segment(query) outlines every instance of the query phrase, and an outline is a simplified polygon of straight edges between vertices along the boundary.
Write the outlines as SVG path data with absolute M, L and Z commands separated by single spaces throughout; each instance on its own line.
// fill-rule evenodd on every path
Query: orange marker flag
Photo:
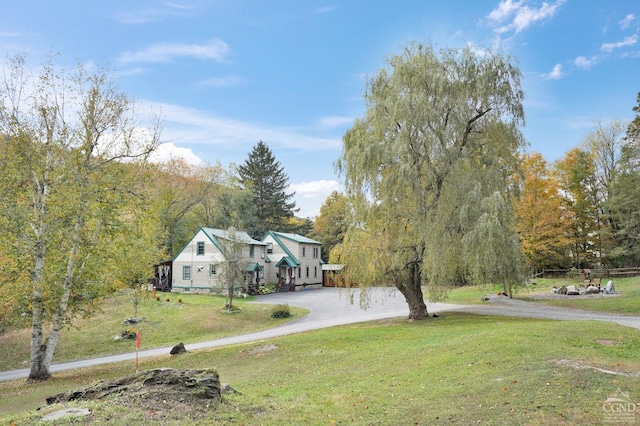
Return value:
M 135 368 L 136 374 L 138 371 L 138 353 L 140 346 L 140 332 L 141 331 L 137 330 L 136 337 L 136 357 Z

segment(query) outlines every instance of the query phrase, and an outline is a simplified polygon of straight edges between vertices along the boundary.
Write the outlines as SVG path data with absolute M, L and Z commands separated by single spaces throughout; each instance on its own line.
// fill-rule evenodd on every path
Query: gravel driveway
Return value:
M 640 329 L 640 317 L 580 310 L 578 309 L 551 306 L 533 302 L 529 302 L 496 295 L 487 295 L 488 300 L 485 304 L 477 305 L 467 305 L 455 310 L 478 314 L 548 319 L 555 320 L 569 320 L 573 321 L 588 320 L 611 322 L 630 327 Z M 559 296 L 562 297 L 581 297 L 579 296 Z M 604 297 L 616 297 L 615 295 Z
M 318 325 L 329 326 L 384 318 L 408 316 L 409 311 L 403 296 L 394 288 L 375 288 L 369 290 L 370 306 L 365 310 L 359 307 L 360 289 L 351 289 L 324 288 L 314 290 L 286 293 L 277 293 L 258 297 L 257 303 L 284 304 L 311 309 L 310 315 L 295 322 L 299 324 L 306 324 L 314 328 Z M 577 321 L 582 320 L 591 320 L 611 322 L 630 327 L 640 329 L 640 317 L 588 311 L 569 308 L 557 307 L 500 296 L 493 294 L 488 294 L 486 303 L 475 305 L 460 305 L 427 302 L 427 307 L 430 314 L 451 311 L 465 312 L 483 315 L 489 315 Z M 608 296 L 594 295 L 590 297 L 617 297 L 614 295 Z M 582 297 L 580 296 L 563 296 L 558 297 Z M 546 294 L 538 297 L 545 298 Z
M 409 311 L 403 296 L 394 288 L 375 288 L 369 290 L 369 304 L 367 309 L 362 309 L 359 302 L 361 293 L 359 289 L 323 288 L 319 289 L 259 296 L 255 303 L 271 304 L 285 304 L 310 309 L 309 315 L 275 328 L 253 333 L 197 343 L 185 344 L 187 351 L 243 343 L 255 342 L 285 335 L 334 326 L 381 319 L 408 316 Z M 532 302 L 510 299 L 504 296 L 488 295 L 486 303 L 475 305 L 459 305 L 427 302 L 427 307 L 430 314 L 455 311 L 486 315 L 525 317 L 558 320 L 595 320 L 611 322 L 630 327 L 640 329 L 640 317 L 583 311 L 574 309 L 554 307 Z M 51 372 L 73 369 L 131 360 L 135 359 L 136 353 L 131 353 L 51 365 Z M 0 381 L 27 377 L 29 369 L 0 372 Z M 139 358 L 167 355 L 172 347 L 166 347 L 139 351 Z

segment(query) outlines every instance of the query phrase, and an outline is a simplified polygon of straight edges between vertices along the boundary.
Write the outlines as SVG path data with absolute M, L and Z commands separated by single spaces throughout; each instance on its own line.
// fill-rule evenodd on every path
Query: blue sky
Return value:
M 73 66 L 76 62 L 107 63 L 116 73 L 120 85 L 139 105 L 160 107 L 164 123 L 162 156 L 170 152 L 196 162 L 241 164 L 259 139 L 268 144 L 289 175 L 301 216 L 314 217 L 330 192 L 341 187 L 333 166 L 341 152 L 341 138 L 355 118 L 364 114 L 363 94 L 366 78 L 382 68 L 388 55 L 396 54 L 410 41 L 431 42 L 437 47 L 461 47 L 498 48 L 517 59 L 524 78 L 526 125 L 522 130 L 530 145 L 529 150 L 542 153 L 548 161 L 556 161 L 594 129 L 594 120 L 631 119 L 640 85 L 640 3 L 636 0 L 519 0 L 462 1 L 440 0 L 247 0 L 95 1 L 0 0 L 0 51 L 6 56 L 24 52 L 29 62 L 39 66 L 49 52 L 57 52 L 60 65 Z

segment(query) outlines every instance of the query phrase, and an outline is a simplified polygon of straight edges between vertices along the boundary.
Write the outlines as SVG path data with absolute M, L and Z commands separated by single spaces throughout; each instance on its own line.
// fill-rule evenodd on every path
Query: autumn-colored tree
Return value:
M 313 229 L 310 235 L 312 238 L 322 242 L 322 258 L 325 262 L 329 260 L 331 250 L 338 245 L 342 243 L 349 223 L 348 203 L 345 195 L 334 190 L 325 201 L 320 209 L 320 213 L 315 219 Z
M 599 204 L 595 162 L 591 154 L 578 148 L 574 148 L 567 153 L 564 158 L 557 161 L 554 165 L 554 169 L 561 192 L 564 197 L 565 208 L 571 212 L 571 251 L 574 267 L 579 268 L 590 267 L 596 263 L 599 256 L 597 252 L 598 246 L 598 224 L 599 220 L 598 209 Z
M 178 253 L 197 229 L 203 225 L 199 220 L 197 213 L 197 208 L 206 197 L 208 188 L 206 178 L 208 170 L 206 166 L 198 166 L 191 164 L 180 158 L 176 158 L 157 165 L 154 174 L 151 179 L 158 183 L 149 188 L 150 196 L 153 205 L 152 209 L 155 213 L 158 226 L 157 241 L 167 257 L 171 258 Z
M 532 274 L 543 269 L 565 267 L 571 263 L 570 252 L 570 230 L 572 214 L 567 210 L 556 179 L 550 172 L 546 162 L 541 154 L 535 153 L 522 156 L 521 174 L 516 175 L 520 194 L 515 203 L 517 218 L 516 226 L 521 239 L 524 253 L 528 260 Z
M 233 227 L 237 229 L 253 229 L 256 219 L 255 206 L 253 202 L 253 194 L 248 190 L 243 189 L 237 176 L 237 170 L 233 164 L 228 169 L 224 169 L 219 163 L 214 166 L 207 166 L 203 174 L 206 190 L 203 197 L 196 210 L 201 226 L 222 229 Z

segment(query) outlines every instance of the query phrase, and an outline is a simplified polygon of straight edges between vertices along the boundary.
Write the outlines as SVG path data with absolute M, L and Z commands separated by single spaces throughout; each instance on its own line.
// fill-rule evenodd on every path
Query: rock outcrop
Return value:
M 84 389 L 63 393 L 46 398 L 47 404 L 61 403 L 79 400 L 97 400 L 105 398 L 113 394 L 130 394 L 134 396 L 146 395 L 144 396 L 152 399 L 156 395 L 165 400 L 174 398 L 181 401 L 190 400 L 210 400 L 221 401 L 221 387 L 217 371 L 213 369 L 187 370 L 179 370 L 168 368 L 163 368 L 143 371 L 114 381 L 102 382 Z

